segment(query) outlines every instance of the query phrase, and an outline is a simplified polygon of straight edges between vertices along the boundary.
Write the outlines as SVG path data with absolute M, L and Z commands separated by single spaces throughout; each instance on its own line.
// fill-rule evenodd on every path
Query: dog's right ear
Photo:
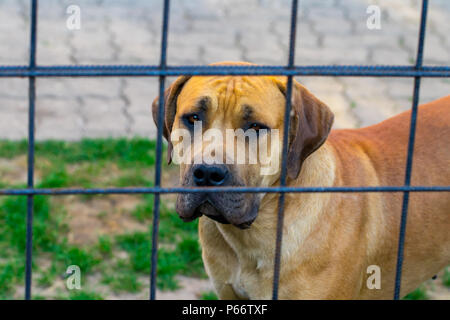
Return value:
M 176 105 L 177 99 L 184 85 L 190 78 L 190 76 L 180 76 L 176 81 L 165 90 L 164 95 L 164 115 L 163 135 L 168 142 L 168 151 L 167 158 L 169 165 L 171 162 L 171 157 L 173 146 L 170 139 L 170 135 L 172 130 L 173 123 L 175 118 L 177 107 Z M 153 119 L 157 127 L 158 125 L 159 97 L 156 97 L 153 102 L 152 107 Z
M 296 179 L 300 173 L 302 165 L 306 158 L 321 146 L 327 138 L 333 124 L 334 116 L 331 110 L 321 101 L 311 93 L 297 81 L 293 80 L 292 89 L 292 98 L 290 120 L 290 138 L 287 157 L 287 170 L 288 176 L 292 179 Z M 287 82 L 285 78 L 275 78 L 276 83 L 282 92 L 286 95 L 287 87 L 286 89 Z

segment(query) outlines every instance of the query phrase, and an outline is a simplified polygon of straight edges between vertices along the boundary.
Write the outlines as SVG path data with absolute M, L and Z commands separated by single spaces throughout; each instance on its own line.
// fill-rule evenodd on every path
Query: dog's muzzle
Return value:
M 177 199 L 176 210 L 182 220 L 187 222 L 192 221 L 203 215 L 217 222 L 224 224 L 232 224 L 239 228 L 244 229 L 250 227 L 257 215 L 259 204 L 258 198 L 255 194 L 245 193 L 226 192 L 222 193 L 218 192 L 209 192 L 205 192 L 180 194 Z M 183 186 L 194 187 L 240 186 L 244 184 L 234 177 L 229 168 L 225 165 L 219 165 L 195 164 L 188 170 L 183 182 Z

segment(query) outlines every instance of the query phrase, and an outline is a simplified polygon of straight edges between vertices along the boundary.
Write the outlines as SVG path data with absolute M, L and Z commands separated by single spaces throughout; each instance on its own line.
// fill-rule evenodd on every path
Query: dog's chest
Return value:
M 237 275 L 233 282 L 232 281 L 231 285 L 235 293 L 239 298 L 244 299 L 250 299 L 250 297 L 246 288 L 244 284 L 246 283 L 245 280 L 241 279 L 240 275 Z
M 263 243 L 258 239 L 264 238 L 259 235 L 252 236 L 248 232 L 252 232 L 246 229 L 247 237 L 243 239 L 242 235 L 237 236 L 238 231 L 227 232 L 227 228 L 219 224 L 218 228 L 223 236 L 224 244 L 222 248 L 223 252 L 223 261 L 228 261 L 222 265 L 227 271 L 227 278 L 223 279 L 227 284 L 231 285 L 236 295 L 244 299 L 266 299 L 270 298 L 272 284 L 273 268 L 273 255 L 274 249 L 271 244 Z M 213 256 L 220 257 L 220 251 L 215 251 Z M 228 255 L 233 255 L 236 259 L 226 259 Z
M 233 289 L 238 296 L 243 299 L 261 299 L 270 298 L 265 296 L 270 290 L 271 281 L 270 281 L 272 272 L 269 270 L 273 270 L 267 264 L 267 260 L 260 258 L 256 258 L 254 255 L 250 256 L 239 255 L 238 262 L 231 270 L 230 284 L 232 285 Z

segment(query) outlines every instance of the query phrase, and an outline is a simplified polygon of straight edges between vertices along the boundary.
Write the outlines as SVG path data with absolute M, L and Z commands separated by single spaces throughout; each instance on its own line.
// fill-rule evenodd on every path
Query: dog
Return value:
M 393 299 L 399 231 L 403 192 L 362 193 L 286 193 L 285 202 L 279 292 L 279 299 Z M 358 129 L 331 130 L 334 116 L 330 108 L 295 80 L 293 84 L 287 156 L 287 187 L 402 186 L 404 182 L 411 112 L 405 112 L 375 125 Z M 175 209 L 184 222 L 199 218 L 199 235 L 205 268 L 220 299 L 270 299 L 272 292 L 277 219 L 278 193 L 210 193 L 179 193 Z M 194 123 L 201 122 L 204 129 L 251 128 L 283 131 L 287 84 L 286 77 L 264 76 L 180 76 L 164 93 L 165 115 L 163 133 L 168 142 L 169 162 L 174 149 L 170 134 L 177 129 L 191 130 Z M 450 263 L 450 195 L 445 192 L 410 192 L 400 296 L 405 295 L 433 276 Z M 450 184 L 450 96 L 418 107 L 411 185 L 446 186 Z M 180 180 L 183 187 L 225 186 L 270 187 L 280 184 L 280 166 L 274 174 L 262 175 L 258 164 L 210 164 L 193 162 L 180 164 Z M 372 270 L 379 269 L 379 285 L 369 285 Z M 158 114 L 158 97 L 152 105 L 155 124 Z M 281 150 L 270 155 L 274 159 L 281 160 Z M 219 65 L 249 65 L 245 63 L 224 62 Z M 199 149 L 203 150 L 208 146 L 205 142 Z

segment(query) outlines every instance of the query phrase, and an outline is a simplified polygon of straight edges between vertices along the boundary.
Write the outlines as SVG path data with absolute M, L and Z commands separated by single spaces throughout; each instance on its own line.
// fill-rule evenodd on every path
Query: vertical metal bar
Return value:
M 421 78 L 419 76 L 414 78 L 414 87 L 412 108 L 407 156 L 405 179 L 404 186 L 410 186 L 413 160 L 414 145 L 415 139 L 418 106 L 420 83 Z M 400 226 L 398 247 L 397 256 L 396 276 L 395 280 L 394 299 L 397 300 L 400 298 L 400 294 L 402 271 L 404 252 L 404 244 L 406 229 L 409 199 L 409 191 L 405 191 L 403 198 L 401 219 Z M 422 5 L 421 18 L 419 34 L 417 54 L 415 68 L 417 69 L 421 67 L 423 62 L 423 54 L 426 24 L 428 4 L 428 0 L 423 0 Z
M 156 300 L 156 285 L 158 238 L 159 227 L 160 199 L 160 194 L 156 193 L 154 196 L 153 219 L 152 238 L 151 266 L 150 293 L 150 300 Z M 155 187 L 160 187 L 161 185 L 162 148 L 162 137 L 164 121 L 164 98 L 165 76 L 159 76 L 159 90 L 158 123 L 157 135 L 156 156 Z M 162 70 L 166 68 L 167 45 L 169 18 L 169 14 L 170 0 L 164 0 L 162 30 L 160 65 L 160 69 Z
M 29 102 L 28 125 L 28 163 L 27 186 L 30 189 L 34 187 L 34 164 L 35 130 L 35 76 L 29 76 Z M 33 229 L 33 218 L 34 200 L 33 195 L 27 195 L 27 214 L 26 249 L 25 285 L 25 300 L 31 300 L 32 269 L 32 251 Z M 31 23 L 30 46 L 29 68 L 31 69 L 36 66 L 36 38 L 37 16 L 37 0 L 32 0 L 31 5 Z
M 272 295 L 273 301 L 278 299 L 279 280 L 281 260 L 282 238 L 283 232 L 284 212 L 285 192 L 281 192 L 279 198 L 278 207 L 275 254 L 274 263 L 273 290 Z M 280 186 L 283 187 L 286 185 L 287 165 L 287 159 L 288 139 L 291 105 L 292 90 L 293 80 L 293 76 L 288 76 L 286 92 L 286 104 L 284 118 L 283 147 L 280 181 Z M 290 41 L 289 49 L 288 68 L 292 68 L 294 65 L 295 51 L 296 29 L 298 6 L 298 0 L 293 0 L 291 10 Z

